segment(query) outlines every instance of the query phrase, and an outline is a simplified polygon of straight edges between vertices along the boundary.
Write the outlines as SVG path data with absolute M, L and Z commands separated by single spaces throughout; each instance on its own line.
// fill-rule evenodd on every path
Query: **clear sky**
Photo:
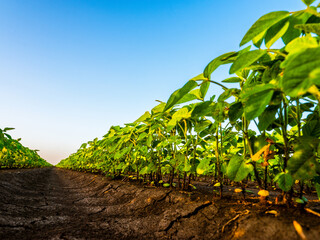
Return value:
M 135 120 L 146 111 L 156 105 L 155 99 L 166 101 L 172 92 L 183 85 L 187 80 L 202 72 L 207 63 L 222 53 L 239 49 L 240 40 L 252 24 L 262 15 L 268 12 L 278 10 L 297 10 L 305 8 L 301 0 L 271 0 L 267 1 L 243 0 L 218 1 L 214 0 L 51 0 L 0 0 L 0 64 L 1 108 L 0 127 L 16 127 L 10 134 L 16 138 L 21 137 L 23 144 L 33 149 L 39 149 L 42 157 L 54 164 L 77 150 L 82 143 L 104 135 L 112 125 L 121 125 Z M 227 69 L 222 67 L 213 77 L 218 81 L 226 77 Z M 210 88 L 210 94 L 218 93 L 216 89 Z

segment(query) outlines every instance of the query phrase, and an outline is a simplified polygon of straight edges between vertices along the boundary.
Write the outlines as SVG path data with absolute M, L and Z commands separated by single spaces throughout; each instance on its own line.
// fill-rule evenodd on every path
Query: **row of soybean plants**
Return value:
M 32 150 L 27 147 L 23 146 L 20 142 L 21 139 L 14 139 L 6 132 L 13 129 L 13 128 L 5 128 L 0 130 L 0 169 L 15 168 L 25 168 L 46 167 L 53 166 L 47 162 L 38 155 L 37 150 Z
M 81 146 L 78 151 L 60 162 L 59 166 L 81 170 L 106 172 L 116 175 L 123 175 L 134 172 L 137 178 L 144 178 L 155 183 L 163 182 L 162 176 L 166 176 L 166 187 L 174 183 L 186 188 L 194 176 L 204 175 L 213 177 L 221 188 L 226 181 L 234 181 L 244 183 L 249 180 L 256 182 L 260 189 L 266 189 L 270 184 L 275 184 L 285 192 L 292 195 L 294 185 L 300 188 L 301 196 L 305 187 L 316 189 L 320 197 L 320 167 L 319 163 L 320 111 L 319 107 L 320 95 L 320 48 L 319 44 L 320 28 L 320 14 L 313 1 L 304 0 L 307 9 L 295 12 L 281 11 L 271 12 L 258 19 L 245 35 L 240 43 L 240 47 L 252 42 L 253 46 L 248 46 L 236 52 L 228 52 L 212 60 L 205 68 L 202 74 L 190 80 L 181 88 L 175 91 L 166 102 L 162 102 L 133 123 L 122 126 L 113 126 L 101 140 L 95 139 Z M 214 81 L 211 77 L 218 66 L 230 64 L 230 77 L 219 82 Z M 205 98 L 210 85 L 220 88 L 224 91 L 219 97 Z M 284 44 L 280 49 L 272 48 L 280 38 Z M 228 83 L 232 88 L 226 87 Z

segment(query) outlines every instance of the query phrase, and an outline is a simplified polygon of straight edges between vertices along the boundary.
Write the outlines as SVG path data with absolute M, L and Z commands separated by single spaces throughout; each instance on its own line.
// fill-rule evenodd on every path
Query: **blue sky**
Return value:
M 202 72 L 207 63 L 220 54 L 239 49 L 240 40 L 252 24 L 262 15 L 268 12 L 278 10 L 299 10 L 305 8 L 300 0 L 271 0 L 267 1 L 245 0 L 218 1 L 212 0 L 75 0 L 0 0 L 0 52 L 1 114 L 0 127 L 16 127 L 11 133 L 14 138 L 21 137 L 23 144 L 33 149 L 39 149 L 42 157 L 52 163 L 56 163 L 76 151 L 81 144 L 97 137 L 101 138 L 112 125 L 121 125 L 135 120 L 146 111 L 156 105 L 155 99 L 166 101 L 172 92 L 183 85 L 187 80 Z M 227 68 L 221 68 L 213 77 L 218 81 L 227 77 Z M 220 93 L 217 89 L 211 88 L 209 94 Z

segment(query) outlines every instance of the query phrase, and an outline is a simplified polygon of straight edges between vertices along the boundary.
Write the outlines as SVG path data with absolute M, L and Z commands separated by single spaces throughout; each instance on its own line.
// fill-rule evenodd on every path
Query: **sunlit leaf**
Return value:
M 260 34 L 267 30 L 272 26 L 284 18 L 290 15 L 290 13 L 286 11 L 275 11 L 277 12 L 272 12 L 265 15 L 258 19 L 252 26 L 245 35 L 242 40 L 240 44 L 240 46 L 241 46 L 247 43 Z
M 279 39 L 285 34 L 289 26 L 289 22 L 287 18 L 285 18 L 277 23 L 268 30 L 266 34 L 265 40 L 265 44 L 267 48 L 269 48 Z
M 235 181 L 242 181 L 253 169 L 252 165 L 250 164 L 246 164 L 243 159 L 243 157 L 236 155 L 234 155 L 231 159 L 228 165 L 227 170 L 227 175 L 230 180 Z
M 229 73 L 232 74 L 241 70 L 244 68 L 249 66 L 254 63 L 264 55 L 268 52 L 265 50 L 254 50 L 252 51 L 246 52 L 240 55 L 235 61 L 232 65 L 230 69 Z
M 312 79 L 310 79 L 310 74 L 312 71 L 320 66 L 320 47 L 316 48 L 309 48 L 295 54 L 288 58 L 281 66 L 285 68 L 281 84 L 286 94 L 292 97 L 296 97 L 305 94 L 313 83 Z
M 291 188 L 294 182 L 292 177 L 291 174 L 282 172 L 283 173 L 279 173 L 274 179 L 274 181 L 278 183 L 279 187 L 284 191 L 289 191 Z
M 196 81 L 190 80 L 181 88 L 177 90 L 173 93 L 171 95 L 167 102 L 167 103 L 163 111 L 165 111 L 171 108 L 172 107 L 181 99 L 188 93 L 193 89 L 199 85 L 195 82 Z
M 231 58 L 237 55 L 237 52 L 229 52 L 224 54 L 212 60 L 205 68 L 203 74 L 204 77 L 210 79 L 212 72 L 216 70 L 219 66 L 224 65 L 222 64 L 232 63 L 234 59 Z

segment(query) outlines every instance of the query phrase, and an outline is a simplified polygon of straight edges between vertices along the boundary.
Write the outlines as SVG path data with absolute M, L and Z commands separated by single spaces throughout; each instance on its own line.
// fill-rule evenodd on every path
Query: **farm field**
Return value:
M 256 20 L 243 36 L 238 49 L 217 55 L 195 75 L 170 94 L 165 101 L 160 100 L 147 111 L 142 111 L 129 122 L 103 127 L 104 135 L 85 142 L 79 136 L 74 138 L 78 144 L 54 166 L 39 155 L 37 151 L 23 145 L 21 138 L 15 139 L 11 133 L 12 127 L 0 127 L 0 239 L 247 239 L 320 239 L 320 2 L 315 0 L 302 0 L 303 10 L 283 10 L 266 13 Z M 73 131 L 69 132 L 51 130 L 43 139 L 35 134 L 25 142 L 40 143 L 53 135 L 60 137 L 55 141 L 47 141 L 51 149 L 57 147 L 55 151 L 47 151 L 50 157 L 57 157 L 70 135 L 81 134 L 101 120 L 94 114 L 102 111 L 100 106 L 86 102 L 80 110 L 67 100 L 62 104 L 50 104 L 61 107 L 68 106 L 68 114 L 77 115 L 76 124 L 87 116 L 94 117 Z M 59 123 L 63 130 L 69 118 L 63 115 L 55 124 L 38 123 L 40 130 Z M 87 101 L 94 99 L 98 104 L 97 85 L 90 83 L 94 93 L 92 98 L 85 98 L 89 88 L 84 87 L 85 93 L 79 94 Z M 126 110 L 118 108 L 116 99 L 106 103 L 127 114 Z M 22 126 L 28 126 L 29 117 L 24 120 Z M 223 77 L 218 72 L 228 68 Z M 46 106 L 35 111 L 52 109 Z M 110 87 L 109 92 L 116 92 L 115 88 Z M 103 93 L 103 99 L 109 94 Z M 82 114 L 76 114 L 77 108 Z
M 259 201 L 249 197 L 246 202 L 241 202 L 241 197 L 234 194 L 226 196 L 223 201 L 203 191 L 184 192 L 161 188 L 145 187 L 131 182 L 115 180 L 109 180 L 99 175 L 54 168 L 41 168 L 43 169 L 17 170 L 5 170 L 0 173 L 0 239 L 166 239 L 170 238 L 175 239 L 299 239 L 292 222 L 295 220 L 299 222 L 307 239 L 319 239 L 320 235 L 319 222 L 319 217 L 298 209 L 289 209 L 283 206 L 262 206 L 256 203 Z M 277 211 L 276 215 L 271 211 Z

